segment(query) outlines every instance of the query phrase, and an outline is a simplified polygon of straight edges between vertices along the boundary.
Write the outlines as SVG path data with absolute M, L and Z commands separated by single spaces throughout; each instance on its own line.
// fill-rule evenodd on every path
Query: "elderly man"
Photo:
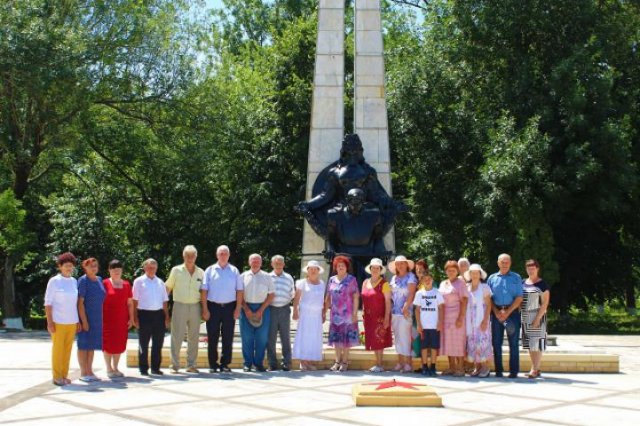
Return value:
M 494 357 L 495 373 L 496 377 L 503 377 L 502 346 L 505 329 L 507 333 L 510 354 L 509 361 L 510 374 L 508 378 L 517 378 L 519 370 L 519 338 L 521 319 L 519 308 L 523 299 L 522 280 L 517 273 L 510 271 L 511 265 L 511 256 L 503 253 L 498 258 L 499 272 L 492 274 L 487 282 L 492 292 L 492 298 L 493 302 L 491 320 L 492 342 Z
M 144 274 L 134 280 L 133 288 L 134 324 L 139 330 L 139 370 L 142 375 L 149 375 L 148 345 L 150 340 L 152 341 L 151 362 L 151 373 L 158 375 L 164 374 L 160 369 L 161 361 L 161 354 L 166 328 L 169 324 L 168 297 L 164 282 L 156 274 L 158 266 L 156 260 L 149 258 L 142 263 Z
M 253 254 L 249 256 L 250 269 L 241 275 L 244 287 L 244 297 L 243 308 L 240 323 L 240 328 L 242 344 L 242 350 L 244 361 L 244 372 L 250 372 L 253 366 L 258 372 L 265 372 L 264 360 L 270 325 L 270 307 L 275 295 L 275 287 L 271 275 L 261 270 L 262 262 L 261 255 Z
M 202 316 L 206 323 L 208 339 L 208 360 L 211 374 L 219 369 L 220 372 L 231 372 L 229 366 L 232 360 L 232 350 L 235 322 L 239 317 L 243 299 L 243 283 L 238 269 L 229 263 L 230 251 L 226 245 L 221 245 L 216 249 L 217 263 L 206 268 L 201 289 L 201 296 Z M 218 364 L 218 342 L 222 334 L 222 356 Z
M 193 245 L 187 245 L 183 250 L 183 264 L 173 267 L 166 282 L 168 294 L 173 293 L 173 306 L 171 324 L 171 370 L 175 373 L 179 373 L 180 363 L 180 352 L 185 333 L 188 337 L 187 356 L 187 373 L 198 373 L 197 364 L 197 359 L 201 313 L 200 300 L 200 288 L 203 281 L 204 271 L 196 266 L 197 250 Z
M 282 349 L 282 360 L 281 367 L 283 371 L 289 371 L 291 366 L 290 320 L 291 314 L 291 302 L 295 294 L 295 284 L 292 276 L 284 271 L 285 263 L 284 257 L 280 255 L 276 255 L 271 258 L 271 263 L 273 270 L 270 274 L 275 286 L 275 295 L 270 306 L 270 324 L 267 351 L 269 367 L 269 371 L 276 371 L 278 367 L 276 348 L 277 335 L 280 334 L 281 345 Z

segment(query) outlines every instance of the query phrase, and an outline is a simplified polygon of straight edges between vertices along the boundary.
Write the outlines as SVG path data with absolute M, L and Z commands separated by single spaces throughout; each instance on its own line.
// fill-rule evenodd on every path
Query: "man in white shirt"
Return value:
M 168 309 L 168 297 L 164 281 L 156 276 L 158 264 L 154 259 L 149 258 L 142 263 L 145 274 L 135 279 L 133 286 L 134 324 L 139 330 L 139 370 L 142 375 L 149 375 L 148 347 L 150 339 L 152 341 L 151 362 L 151 374 L 163 375 L 160 369 L 161 361 L 161 353 L 165 332 L 170 320 Z
M 280 255 L 276 255 L 271 258 L 271 263 L 273 270 L 270 274 L 275 286 L 275 295 L 270 306 L 270 319 L 269 338 L 267 348 L 269 371 L 276 371 L 278 367 L 276 348 L 277 335 L 280 334 L 281 345 L 282 349 L 282 360 L 281 367 L 283 371 L 289 371 L 291 366 L 290 320 L 291 316 L 291 302 L 295 294 L 295 285 L 293 277 L 284 271 L 285 263 L 284 257 Z
M 244 286 L 244 298 L 240 323 L 240 328 L 245 372 L 249 372 L 253 367 L 260 372 L 266 371 L 264 367 L 264 360 L 270 324 L 270 311 L 269 307 L 273 300 L 275 293 L 275 287 L 271 275 L 261 270 L 262 262 L 261 256 L 253 253 L 249 258 L 250 270 L 243 273 L 242 278 Z
M 208 341 L 208 354 L 209 372 L 231 372 L 229 366 L 232 360 L 232 347 L 236 321 L 239 317 L 243 299 L 243 284 L 240 273 L 236 267 L 229 263 L 230 253 L 229 247 L 221 244 L 216 251 L 217 263 L 208 267 L 205 271 L 202 285 L 200 290 L 201 296 L 202 317 L 206 322 Z M 218 363 L 218 344 L 221 336 L 222 340 L 222 355 Z

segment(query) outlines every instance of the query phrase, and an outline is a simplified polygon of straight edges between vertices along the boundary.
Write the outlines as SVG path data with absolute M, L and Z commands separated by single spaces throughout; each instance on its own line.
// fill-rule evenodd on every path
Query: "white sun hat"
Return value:
M 408 260 L 405 256 L 401 255 L 397 255 L 393 261 L 389 262 L 388 267 L 391 273 L 395 275 L 396 271 L 395 266 L 396 262 L 407 262 L 408 266 L 408 271 L 414 270 L 415 262 L 411 260 Z
M 471 281 L 470 274 L 471 271 L 480 271 L 481 277 L 482 280 L 486 280 L 487 276 L 487 273 L 482 269 L 481 265 L 477 264 L 471 264 L 469 270 L 464 273 L 464 278 L 467 282 Z
M 307 273 L 308 273 L 308 268 L 311 267 L 315 267 L 319 269 L 319 273 L 321 274 L 324 273 L 324 269 L 317 260 L 310 260 L 304 268 L 304 272 Z
M 384 274 L 386 270 L 381 259 L 377 258 L 372 258 L 369 264 L 365 267 L 365 271 L 369 274 L 371 274 L 371 266 L 377 266 L 381 268 L 381 274 Z

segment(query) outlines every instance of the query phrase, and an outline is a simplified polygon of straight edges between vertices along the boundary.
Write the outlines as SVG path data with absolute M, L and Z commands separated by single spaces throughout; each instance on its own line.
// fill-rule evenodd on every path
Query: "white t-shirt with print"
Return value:
M 444 304 L 444 299 L 441 293 L 436 288 L 432 288 L 431 290 L 420 289 L 416 294 L 414 300 L 414 305 L 420 307 L 420 322 L 423 329 L 436 329 L 438 324 L 438 306 Z

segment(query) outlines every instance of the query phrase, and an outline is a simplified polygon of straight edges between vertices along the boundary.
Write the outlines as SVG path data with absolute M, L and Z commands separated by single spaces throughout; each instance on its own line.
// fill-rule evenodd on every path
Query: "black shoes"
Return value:
M 139 373 L 143 376 L 149 376 L 149 372 L 147 371 L 142 371 Z
M 231 369 L 228 366 L 224 365 L 220 367 L 219 370 L 222 373 L 231 373 Z
M 156 375 L 164 375 L 164 373 L 160 370 L 153 370 L 152 369 L 151 374 Z
M 507 376 L 509 377 L 507 378 L 514 379 L 518 378 L 518 374 L 516 373 L 511 373 Z
M 266 370 L 263 365 L 259 365 L 255 367 L 256 371 L 259 372 L 266 372 Z
M 283 364 L 282 367 L 282 371 L 286 372 L 290 371 L 290 367 L 287 365 Z
M 495 373 L 495 377 L 497 378 L 501 378 L 503 377 L 503 373 L 501 372 L 496 371 Z
M 251 372 L 252 370 L 251 366 L 246 366 L 246 364 L 243 368 L 243 372 Z
M 278 368 L 275 366 L 269 366 L 267 370 L 267 371 L 272 372 L 278 371 Z

